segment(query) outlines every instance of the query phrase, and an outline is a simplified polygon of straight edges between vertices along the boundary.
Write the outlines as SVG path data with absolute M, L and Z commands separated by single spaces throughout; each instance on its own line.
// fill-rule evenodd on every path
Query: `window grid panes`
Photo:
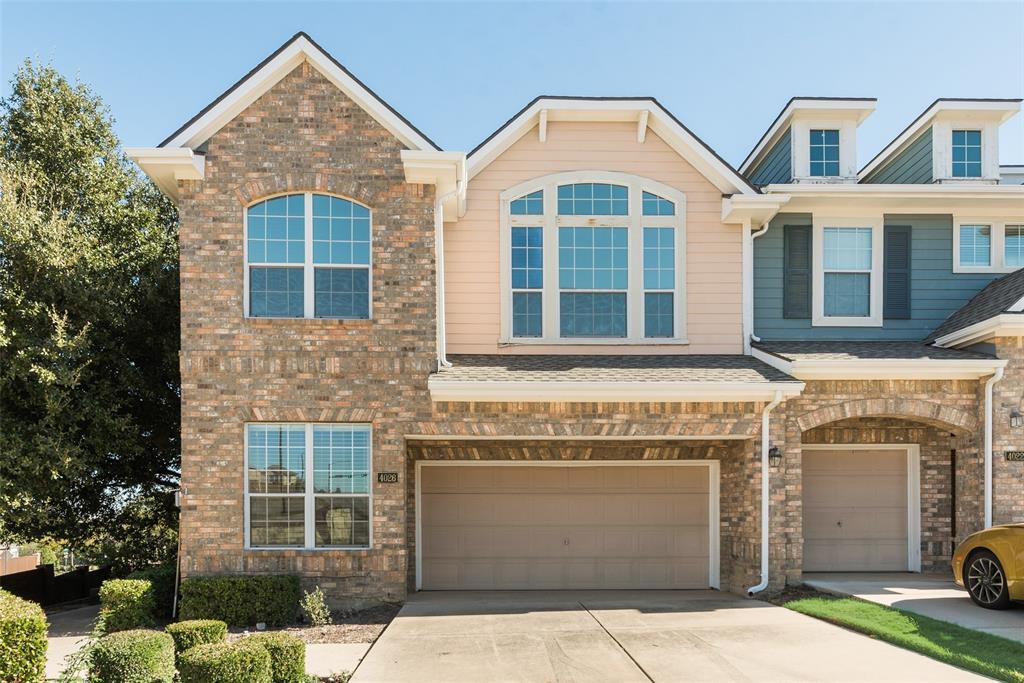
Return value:
M 561 337 L 626 337 L 626 290 L 628 286 L 628 229 L 623 227 L 560 227 L 559 232 L 559 286 L 561 290 L 585 290 L 577 293 L 562 291 L 559 299 L 560 331 Z M 608 290 L 621 290 L 623 293 L 613 293 Z
M 246 449 L 249 547 L 368 547 L 370 542 L 371 436 L 369 426 L 349 425 L 251 424 L 246 426 Z
M 512 333 L 514 337 L 541 337 L 543 330 L 543 312 L 542 297 L 543 281 L 543 228 L 538 226 L 516 226 L 511 229 L 511 283 L 513 292 L 512 297 Z
M 646 216 L 671 216 L 675 215 L 675 207 L 674 203 L 650 192 L 644 191 L 642 194 L 642 213 Z
M 961 266 L 967 266 L 986 267 L 991 265 L 991 225 L 960 225 L 959 230 L 959 257 Z
M 645 292 L 644 299 L 644 337 L 649 338 L 673 337 L 673 291 L 675 287 L 675 229 L 670 227 L 644 227 L 643 232 L 643 284 Z
M 1016 268 L 1024 266 L 1024 224 L 1006 224 L 1004 232 L 1004 265 Z
M 823 255 L 824 284 L 823 301 L 824 316 L 829 317 L 869 317 L 871 296 L 870 285 L 872 262 L 872 229 L 855 227 L 825 227 L 824 232 Z
M 626 186 L 603 183 L 578 183 L 559 186 L 557 192 L 557 210 L 559 215 L 610 215 L 623 216 L 628 215 L 628 190 Z
M 953 130 L 952 135 L 952 176 L 958 178 L 981 177 L 981 131 L 975 130 Z
M 304 313 L 304 284 L 303 269 L 291 267 L 286 268 L 276 267 L 249 266 L 249 279 L 250 315 L 256 317 L 302 317 Z
M 810 175 L 814 177 L 833 177 L 839 175 L 839 130 L 813 129 L 810 132 L 810 145 L 809 149 L 810 159 Z
M 296 194 L 270 199 L 251 206 L 247 209 L 248 244 L 247 254 L 249 264 L 304 264 L 304 244 L 305 222 L 304 195 Z
M 511 201 L 510 206 L 510 211 L 511 215 L 543 215 L 543 191 L 537 191 Z

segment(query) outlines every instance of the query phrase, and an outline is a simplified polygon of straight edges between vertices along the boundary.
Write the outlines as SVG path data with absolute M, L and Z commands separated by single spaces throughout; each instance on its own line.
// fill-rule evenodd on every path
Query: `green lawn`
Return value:
M 861 632 L 943 662 L 996 679 L 1013 683 L 1024 683 L 1024 644 L 927 617 L 852 598 L 826 597 L 811 597 L 790 600 L 783 605 L 795 611 Z

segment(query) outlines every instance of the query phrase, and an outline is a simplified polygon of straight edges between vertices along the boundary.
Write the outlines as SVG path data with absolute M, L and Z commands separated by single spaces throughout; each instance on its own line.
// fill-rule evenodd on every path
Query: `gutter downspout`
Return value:
M 985 383 L 985 422 L 984 453 L 984 528 L 990 528 L 993 523 L 993 507 L 992 503 L 993 485 L 992 479 L 993 469 L 992 437 L 993 419 L 993 386 L 1004 376 L 1004 367 L 998 367 L 990 378 Z
M 747 589 L 747 595 L 752 596 L 768 587 L 769 579 L 769 467 L 768 454 L 770 446 L 770 435 L 769 430 L 771 410 L 782 402 L 782 391 L 776 391 L 774 399 L 764 407 L 762 414 L 761 439 L 761 577 L 760 583 Z
M 743 246 L 744 268 L 744 297 L 745 301 L 744 314 L 744 354 L 749 356 L 751 343 L 761 341 L 754 333 L 754 303 L 753 264 L 754 258 L 753 251 L 753 241 L 767 232 L 770 221 L 766 221 L 758 231 L 752 232 L 745 228 L 744 233 Z
M 435 257 L 437 273 L 437 354 L 438 370 L 452 367 L 452 363 L 447 360 L 446 353 L 445 300 L 444 249 L 444 241 L 443 232 L 444 228 L 443 203 L 450 198 L 458 194 L 461 188 L 461 180 L 454 190 L 436 198 L 435 207 Z

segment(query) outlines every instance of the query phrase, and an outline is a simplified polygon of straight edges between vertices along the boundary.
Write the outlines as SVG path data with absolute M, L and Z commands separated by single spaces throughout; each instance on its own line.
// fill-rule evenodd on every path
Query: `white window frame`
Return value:
M 686 194 L 667 185 L 636 175 L 606 171 L 574 171 L 543 176 L 519 184 L 502 192 L 500 196 L 500 344 L 511 345 L 642 345 L 686 344 Z M 558 275 L 558 227 L 626 227 L 628 232 L 627 333 L 625 337 L 601 338 L 561 338 Z M 543 230 L 543 286 L 542 293 L 542 337 L 512 337 L 511 227 L 526 227 L 540 226 Z M 673 227 L 675 231 L 675 285 L 673 306 L 674 332 L 672 337 L 644 338 L 643 227 Z M 624 185 L 628 188 L 628 216 L 557 216 L 557 189 L 559 185 L 590 182 Z M 543 215 L 510 215 L 510 201 L 539 190 L 544 190 Z M 642 194 L 644 190 L 674 202 L 675 216 L 642 216 Z
M 1024 216 L 1013 218 L 1002 218 L 967 216 L 954 216 L 953 225 L 953 240 L 952 269 L 954 273 L 1010 273 L 1020 269 L 1024 266 L 1014 266 L 1006 264 L 1005 255 L 1005 232 L 1007 225 L 1024 225 Z M 987 225 L 991 227 L 990 240 L 990 257 L 988 266 L 962 265 L 960 261 L 960 237 L 961 227 L 970 225 Z
M 243 465 L 243 523 L 244 549 L 253 551 L 310 550 L 321 551 L 370 550 L 374 548 L 374 460 L 373 456 L 374 446 L 372 425 L 365 423 L 325 423 L 263 422 L 244 422 L 243 427 L 244 450 Z M 289 426 L 302 425 L 305 430 L 305 465 L 306 487 L 302 495 L 304 504 L 304 546 L 252 546 L 250 536 L 250 500 L 252 495 L 249 490 L 249 425 L 268 426 Z M 313 489 L 313 430 L 317 427 L 359 427 L 367 429 L 369 435 L 368 490 L 366 496 L 368 503 L 368 545 L 315 546 L 315 500 L 318 496 Z M 363 494 L 319 494 L 319 497 L 363 497 Z M 275 497 L 276 494 L 256 494 L 256 497 Z M 290 494 L 298 498 L 298 494 Z
M 883 323 L 883 286 L 884 282 L 883 263 L 884 236 L 883 231 L 883 216 L 873 215 L 856 217 L 820 215 L 816 213 L 813 217 L 812 257 L 813 275 L 812 298 L 812 326 L 821 327 L 881 327 Z M 869 315 L 864 317 L 850 316 L 824 316 L 824 231 L 825 227 L 836 228 L 870 228 L 872 232 L 872 264 L 870 276 L 870 292 Z
M 242 210 L 243 216 L 243 317 L 258 320 L 298 320 L 309 319 L 313 320 L 358 321 L 373 319 L 373 254 L 374 238 L 373 209 L 367 205 L 346 196 L 322 192 L 299 192 L 293 191 L 268 195 L 246 205 Z M 368 318 L 336 317 L 315 317 L 315 305 L 314 268 L 352 269 L 365 267 L 361 264 L 314 264 L 313 259 L 313 195 L 317 195 L 341 199 L 368 209 L 370 227 L 369 244 L 368 283 Z M 248 263 L 248 214 L 251 207 L 274 198 L 292 196 L 300 194 L 304 196 L 304 260 L 303 264 L 263 263 Z M 280 316 L 251 316 L 250 311 L 250 292 L 249 285 L 251 267 L 303 269 L 303 295 L 304 313 L 302 317 Z

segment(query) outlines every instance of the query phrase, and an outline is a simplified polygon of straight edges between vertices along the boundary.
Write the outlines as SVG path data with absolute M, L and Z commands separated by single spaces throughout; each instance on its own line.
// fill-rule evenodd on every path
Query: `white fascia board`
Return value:
M 1024 205 L 1024 185 L 982 185 L 960 186 L 939 184 L 929 185 L 895 184 L 851 184 L 771 184 L 762 189 L 766 195 L 784 194 L 790 196 L 785 210 L 792 212 L 840 211 L 853 212 L 944 214 L 970 214 L 974 216 L 990 216 L 996 218 L 1019 213 L 1019 207 Z
M 943 347 L 960 348 L 1001 336 L 1024 336 L 1024 315 L 1017 313 L 1003 313 L 935 339 L 935 345 Z
M 407 182 L 415 184 L 425 184 L 436 185 L 436 195 L 443 199 L 443 209 L 445 221 L 451 222 L 464 215 L 466 207 L 466 158 L 463 152 L 443 152 L 431 150 L 401 150 L 401 157 Z
M 959 186 L 928 184 L 778 184 L 771 184 L 762 188 L 766 194 L 779 193 L 787 194 L 794 198 L 805 196 L 867 197 L 876 198 L 918 196 L 933 198 L 937 196 L 951 198 L 980 198 L 1024 196 L 1024 191 L 1020 186 L 1000 185 L 983 185 Z
M 411 149 L 437 150 L 434 145 L 334 62 L 329 56 L 305 37 L 300 35 L 293 42 L 227 94 L 218 102 L 161 147 L 196 147 L 204 142 L 299 65 L 306 60 L 404 144 Z
M 752 356 L 800 380 L 913 379 L 920 380 L 977 379 L 991 375 L 998 368 L 1006 366 L 1007 361 L 998 359 L 886 359 L 802 360 L 786 359 L 753 347 Z
M 905 148 L 930 126 L 937 115 L 944 112 L 972 113 L 994 117 L 1000 125 L 1021 109 L 1021 102 L 1011 100 L 1007 101 L 999 100 L 992 101 L 980 100 L 938 100 L 933 104 L 858 172 L 858 179 L 864 179 Z
M 871 98 L 853 99 L 819 99 L 795 98 L 791 100 L 740 165 L 740 173 L 747 174 L 760 161 L 762 156 L 775 145 L 789 126 L 795 114 L 805 112 L 817 115 L 846 115 L 855 114 L 857 126 L 876 109 L 876 100 Z
M 202 180 L 205 175 L 205 155 L 195 153 L 189 148 L 149 148 L 133 147 L 124 149 L 127 156 L 135 162 L 154 182 L 164 193 L 174 201 L 178 199 L 177 180 Z
M 688 131 L 654 101 L 645 99 L 611 100 L 585 100 L 554 98 L 541 98 L 534 102 L 468 157 L 468 179 L 472 179 L 525 134 L 539 124 L 541 111 L 545 112 L 547 122 L 568 121 L 613 122 L 639 122 L 646 111 L 648 127 L 707 178 L 724 194 L 737 194 L 754 195 L 758 192 L 739 174 Z
M 790 199 L 790 195 L 777 193 L 769 195 L 762 194 L 756 195 L 736 195 L 722 198 L 722 222 L 729 224 L 735 223 L 742 224 L 749 222 L 751 228 L 758 229 L 772 219 Z
M 654 382 L 646 381 L 624 382 L 512 381 L 487 381 L 471 382 L 445 379 L 443 373 L 433 375 L 427 380 L 432 401 L 472 402 L 759 402 L 772 400 L 779 391 L 786 398 L 799 395 L 805 385 L 801 382 L 745 383 Z

